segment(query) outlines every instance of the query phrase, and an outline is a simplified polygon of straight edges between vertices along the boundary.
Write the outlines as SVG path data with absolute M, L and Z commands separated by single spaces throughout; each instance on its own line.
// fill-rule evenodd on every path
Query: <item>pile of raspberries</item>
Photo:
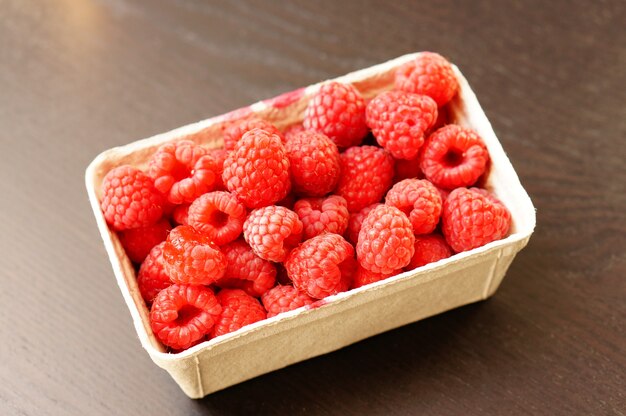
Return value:
M 303 122 L 282 132 L 266 120 L 251 118 L 227 126 L 223 131 L 224 149 L 211 149 L 184 139 L 164 144 L 152 155 L 146 171 L 127 165 L 114 168 L 103 179 L 101 206 L 106 221 L 117 234 L 130 259 L 138 266 L 138 287 L 150 311 L 151 330 L 174 353 L 257 321 L 312 304 L 330 295 L 367 285 L 506 237 L 511 224 L 510 212 L 493 194 L 474 186 L 485 181 L 490 158 L 482 138 L 473 130 L 450 122 L 446 104 L 458 93 L 458 83 L 450 63 L 439 54 L 425 52 L 396 70 L 394 90 L 383 92 L 367 102 L 353 85 L 332 82 L 324 83 L 305 109 Z

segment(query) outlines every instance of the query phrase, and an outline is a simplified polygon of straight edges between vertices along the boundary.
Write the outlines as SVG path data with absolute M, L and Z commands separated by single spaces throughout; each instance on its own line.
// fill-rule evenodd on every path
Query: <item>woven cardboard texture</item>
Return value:
M 526 245 L 535 225 L 535 210 L 468 83 L 455 66 L 460 85 L 460 92 L 450 105 L 455 122 L 474 128 L 486 142 L 492 161 L 492 167 L 486 187 L 497 195 L 511 211 L 513 222 L 511 233 L 507 238 L 365 287 L 326 298 L 319 308 L 293 311 L 243 328 L 233 333 L 205 342 L 179 354 L 168 354 L 152 333 L 148 319 L 148 311 L 137 288 L 135 273 L 115 234 L 109 231 L 99 207 L 99 189 L 104 175 L 113 167 L 126 164 L 144 167 L 149 157 L 160 144 L 171 140 L 186 139 L 214 147 L 222 146 L 221 132 L 228 123 L 255 115 L 272 121 L 281 129 L 302 120 L 303 112 L 310 97 L 319 88 L 318 84 L 226 114 L 104 152 L 91 163 L 86 172 L 86 183 L 91 204 L 120 289 L 131 313 L 139 339 L 156 364 L 168 371 L 189 397 L 198 398 L 240 382 L 312 357 L 333 351 L 376 334 L 491 296 L 497 289 L 517 252 Z M 352 83 L 367 98 L 392 88 L 394 69 L 417 56 L 412 54 L 335 79 L 341 82 Z

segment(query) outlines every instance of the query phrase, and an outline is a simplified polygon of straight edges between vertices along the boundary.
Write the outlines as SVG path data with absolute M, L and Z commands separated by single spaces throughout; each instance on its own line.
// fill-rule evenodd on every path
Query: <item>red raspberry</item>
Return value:
M 203 286 L 183 285 L 174 284 L 160 292 L 155 298 L 150 313 L 151 328 L 159 340 L 164 344 L 178 350 L 184 350 L 195 344 L 211 331 L 221 312 L 222 308 L 212 290 Z
M 302 124 L 295 124 L 293 125 L 288 127 L 284 132 L 285 141 L 287 142 L 292 139 L 295 135 L 304 131 L 306 130 Z
M 476 188 L 459 188 L 452 191 L 443 205 L 442 222 L 442 230 L 447 242 L 456 253 L 473 249 L 503 238 L 508 234 L 511 224 L 511 216 L 507 208 L 495 196 L 484 190 Z
M 245 326 L 262 320 L 266 318 L 266 311 L 257 299 L 238 289 L 223 289 L 218 293 L 217 297 L 222 307 L 222 312 L 218 317 L 211 333 L 212 337 L 220 336 L 237 330 Z
M 257 208 L 270 205 L 284 198 L 290 192 L 289 160 L 278 136 L 259 129 L 253 129 L 245 134 L 236 145 L 234 150 L 224 163 L 223 179 L 226 186 L 247 208 Z
M 227 150 L 233 150 L 241 138 L 248 132 L 256 128 L 263 130 L 269 134 L 276 135 L 280 138 L 282 143 L 286 142 L 283 135 L 271 122 L 258 118 L 252 118 L 250 119 L 242 120 L 227 127 L 224 131 L 223 137 L 224 139 L 224 148 Z
M 358 261 L 363 268 L 376 273 L 387 274 L 393 273 L 408 265 L 414 253 L 414 243 L 415 239 L 410 222 L 403 212 L 394 207 L 386 205 L 380 205 L 372 210 L 364 220 L 360 231 L 356 248 Z
M 172 213 L 172 218 L 175 223 L 179 225 L 188 225 L 188 213 L 190 206 L 190 204 L 183 204 L 181 205 L 177 205 L 174 209 Z
M 298 245 L 302 238 L 303 226 L 296 213 L 286 208 L 279 206 L 269 206 L 254 210 L 250 213 L 244 224 L 243 232 L 245 240 L 251 247 L 255 254 L 263 259 L 275 262 L 280 262 L 284 261 L 291 250 Z
M 235 240 L 241 234 L 247 213 L 245 207 L 239 202 L 235 196 L 227 192 L 219 191 L 203 194 L 193 202 L 190 207 L 188 213 L 188 224 L 207 236 L 216 244 L 220 246 Z
M 170 224 L 166 219 L 162 219 L 154 225 L 122 231 L 118 234 L 121 243 L 130 259 L 135 263 L 140 264 L 146 257 L 153 247 L 165 240 L 171 228 Z
M 217 177 L 215 184 L 215 190 L 227 190 L 223 182 L 222 177 L 224 163 L 231 151 L 224 149 L 212 149 L 208 151 L 207 155 L 215 160 Z
M 207 150 L 191 141 L 183 140 L 182 141 L 167 143 L 159 147 L 152 157 L 149 162 L 149 176 L 154 179 L 155 188 L 167 196 L 168 201 L 174 204 L 180 204 L 186 202 L 191 202 L 199 196 L 214 189 L 219 181 L 218 176 L 221 168 L 215 158 L 207 155 Z
M 285 147 L 291 165 L 291 177 L 294 189 L 298 193 L 310 196 L 323 196 L 333 191 L 339 181 L 340 173 L 340 156 L 337 146 L 328 137 L 321 133 L 310 131 L 304 131 L 293 136 L 287 143 Z
M 117 231 L 148 226 L 157 222 L 162 217 L 164 201 L 162 196 L 157 192 L 151 179 L 138 169 L 128 165 L 123 165 L 110 170 L 103 179 L 101 191 L 102 195 L 101 206 L 106 222 Z
M 405 269 L 407 270 L 411 270 L 442 259 L 450 257 L 453 254 L 451 249 L 443 237 L 437 234 L 430 234 L 416 237 L 415 242 L 415 252 L 409 264 Z
M 412 179 L 406 179 L 393 186 L 386 196 L 385 204 L 396 207 L 406 214 L 410 221 L 415 235 L 431 233 L 436 227 L 440 218 L 442 207 L 442 199 L 437 189 L 433 184 L 426 180 Z
M 182 225 L 173 229 L 168 236 L 163 250 L 164 266 L 173 283 L 209 285 L 224 276 L 227 265 L 226 258 L 211 238 L 200 233 L 190 226 Z
M 360 287 L 382 280 L 386 279 L 399 273 L 398 271 L 388 274 L 383 274 L 372 272 L 358 265 L 354 275 L 354 277 L 351 288 L 356 288 Z
M 372 146 L 361 146 L 359 147 L 351 147 L 341 154 L 341 165 L 342 173 L 335 193 L 345 198 L 350 212 L 357 212 L 367 206 L 380 201 L 391 186 L 394 173 L 394 163 L 392 158 L 385 150 Z
M 294 210 L 302 222 L 304 227 L 304 239 L 306 240 L 326 232 L 338 234 L 342 235 L 348 226 L 349 214 L 346 200 L 342 197 L 335 195 L 324 198 L 314 198 L 300 199 L 295 203 Z
M 226 288 L 235 288 L 242 289 L 251 296 L 258 297 L 262 295 L 268 290 L 273 287 L 276 281 L 276 268 L 271 262 L 264 260 L 257 256 L 249 246 L 242 240 L 238 240 L 221 247 L 221 249 L 226 257 L 228 264 L 223 278 L 219 279 L 216 283 L 219 287 Z
M 393 183 L 397 183 L 405 179 L 409 179 L 413 178 L 420 179 L 425 178 L 421 170 L 420 165 L 419 157 L 415 158 L 410 160 L 402 159 L 396 159 L 394 164 L 395 166 L 395 174 L 393 179 Z
M 165 241 L 152 248 L 152 249 L 141 265 L 137 277 L 138 287 L 143 299 L 147 305 L 151 304 L 153 300 L 160 291 L 172 285 L 172 283 L 163 266 L 163 249 Z
M 377 96 L 368 104 L 366 113 L 367 123 L 380 145 L 391 153 L 393 157 L 400 159 L 414 159 L 425 140 L 424 134 L 435 122 L 437 118 L 437 105 L 430 97 L 401 91 L 388 91 Z
M 458 90 L 458 83 L 451 64 L 443 57 L 437 53 L 427 52 L 423 52 L 413 60 L 401 66 L 397 71 L 395 75 L 395 85 L 397 89 L 408 92 L 426 95 L 435 100 L 438 106 L 442 106 L 451 100 Z
M 351 282 L 356 264 L 354 257 L 354 248 L 340 235 L 327 233 L 320 235 L 306 241 L 292 251 L 285 263 L 285 267 L 295 287 L 313 297 L 319 299 L 347 290 Z
M 269 318 L 277 315 L 281 313 L 297 309 L 304 306 L 312 304 L 316 300 L 303 292 L 290 285 L 279 285 L 268 291 L 262 296 L 262 301 L 263 305 L 267 311 L 267 317 Z
M 459 187 L 472 186 L 485 171 L 489 160 L 489 154 L 483 141 L 477 133 L 471 129 L 452 124 L 439 129 L 428 138 L 421 153 L 421 168 L 427 179 L 437 186 L 446 189 L 453 189 Z
M 349 221 L 346 233 L 346 239 L 354 245 L 356 245 L 358 241 L 358 236 L 361 229 L 362 223 L 369 213 L 371 211 L 376 207 L 383 204 L 375 203 L 364 208 L 358 212 L 350 215 Z
M 365 102 L 358 90 L 353 85 L 330 82 L 322 85 L 317 93 L 310 101 L 305 111 L 303 124 L 305 129 L 317 131 L 323 133 L 336 143 L 337 147 L 344 148 L 360 144 L 368 131 L 365 121 Z

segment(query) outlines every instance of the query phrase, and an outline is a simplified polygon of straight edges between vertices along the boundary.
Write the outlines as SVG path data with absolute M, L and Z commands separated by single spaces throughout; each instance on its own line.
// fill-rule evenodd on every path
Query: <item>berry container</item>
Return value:
M 107 172 L 118 165 L 129 164 L 145 168 L 149 157 L 159 145 L 172 140 L 186 139 L 212 147 L 221 147 L 223 127 L 235 121 L 255 115 L 269 120 L 282 129 L 301 121 L 307 102 L 321 84 L 316 84 L 225 114 L 103 152 L 86 169 L 86 184 L 91 205 L 120 289 L 131 314 L 140 342 L 155 363 L 169 373 L 189 397 L 198 398 L 252 378 L 310 358 L 331 352 L 374 335 L 471 303 L 483 300 L 494 294 L 516 254 L 527 244 L 535 226 L 535 209 L 496 136 L 474 93 L 458 68 L 454 67 L 460 88 L 459 93 L 448 106 L 455 122 L 475 129 L 485 141 L 493 163 L 485 186 L 506 204 L 512 215 L 512 230 L 506 238 L 364 287 L 335 295 L 318 302 L 314 308 L 301 308 L 245 327 L 235 332 L 202 343 L 180 353 L 168 353 L 151 331 L 148 310 L 138 290 L 134 268 L 124 251 L 116 234 L 109 230 L 99 206 L 101 181 Z M 368 99 L 392 87 L 394 70 L 418 54 L 410 54 L 334 79 L 340 82 L 351 83 Z

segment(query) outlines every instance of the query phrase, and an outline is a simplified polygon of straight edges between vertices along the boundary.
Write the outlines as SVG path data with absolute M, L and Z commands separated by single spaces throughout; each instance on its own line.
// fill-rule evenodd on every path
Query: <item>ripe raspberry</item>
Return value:
M 231 151 L 224 149 L 212 149 L 208 151 L 207 156 L 212 157 L 215 162 L 217 175 L 215 185 L 215 190 L 227 190 L 223 182 L 222 177 L 224 163 Z
M 395 87 L 400 90 L 408 92 L 426 95 L 435 100 L 438 106 L 442 106 L 451 100 L 458 90 L 458 83 L 451 65 L 446 59 L 437 53 L 427 52 L 422 52 L 416 59 L 401 66 L 397 71 L 395 75 Z
M 118 235 L 121 243 L 125 250 L 128 256 L 134 263 L 139 264 L 144 260 L 153 247 L 166 239 L 167 235 L 172 227 L 166 219 L 162 219 L 154 225 L 121 231 Z
M 442 230 L 448 243 L 456 253 L 473 249 L 503 238 L 507 235 L 511 225 L 511 216 L 507 208 L 494 196 L 485 190 L 474 188 L 458 188 L 451 192 L 443 206 L 442 223 Z
M 303 292 L 290 285 L 283 286 L 279 285 L 268 291 L 262 296 L 262 301 L 263 305 L 267 311 L 267 317 L 269 318 L 284 312 L 294 310 L 313 303 L 316 300 Z
M 284 265 L 295 287 L 313 297 L 319 299 L 347 290 L 351 282 L 356 264 L 354 257 L 354 248 L 340 235 L 327 233 L 320 235 L 306 241 L 292 251 Z
M 128 165 L 123 165 L 110 170 L 103 179 L 101 191 L 102 193 L 101 208 L 108 224 L 117 231 L 148 226 L 157 222 L 162 216 L 164 200 L 155 188 L 151 179 L 138 169 Z
M 220 288 L 235 288 L 242 289 L 251 296 L 258 297 L 262 295 L 268 290 L 273 287 L 276 281 L 276 267 L 270 262 L 259 258 L 247 244 L 242 240 L 238 240 L 221 247 L 221 249 L 226 257 L 228 264 L 223 278 L 219 279 L 216 283 Z
M 183 204 L 181 205 L 177 205 L 174 209 L 172 213 L 172 218 L 175 223 L 179 225 L 188 225 L 188 213 L 190 206 L 190 204 Z
M 285 143 L 298 134 L 306 130 L 302 124 L 295 124 L 291 126 L 290 126 L 285 130 L 283 134 L 285 138 Z
M 283 135 L 271 122 L 258 118 L 252 118 L 250 119 L 242 120 L 225 128 L 223 135 L 224 141 L 224 148 L 227 150 L 233 150 L 240 139 L 248 132 L 256 128 L 263 130 L 269 134 L 276 135 L 280 138 L 282 143 L 286 142 Z
M 168 200 L 173 204 L 190 203 L 199 196 L 214 189 L 219 182 L 218 176 L 221 168 L 215 158 L 207 155 L 207 150 L 191 141 L 183 140 L 182 141 L 167 143 L 159 147 L 149 162 L 149 176 L 153 178 L 156 189 L 166 195 Z
M 245 240 L 256 254 L 263 259 L 275 262 L 283 262 L 291 250 L 298 245 L 302 238 L 303 226 L 296 213 L 286 208 L 279 206 L 269 206 L 254 210 L 250 213 L 244 224 L 243 231 Z
M 222 312 L 217 319 L 211 333 L 212 337 L 220 336 L 237 330 L 245 326 L 266 318 L 266 312 L 260 302 L 243 291 L 238 289 L 223 289 L 218 293 L 217 297 L 222 307 Z
M 371 211 L 376 207 L 383 204 L 375 203 L 364 208 L 358 212 L 351 214 L 349 220 L 346 235 L 347 240 L 356 246 L 358 239 L 359 233 L 361 229 L 362 223 L 369 213 Z
M 337 146 L 326 136 L 322 133 L 310 131 L 304 131 L 295 135 L 286 143 L 285 148 L 291 165 L 291 178 L 294 189 L 298 193 L 310 196 L 323 196 L 333 191 L 339 181 L 340 173 L 340 156 Z
M 354 277 L 351 288 L 356 288 L 360 287 L 382 280 L 386 279 L 399 273 L 398 271 L 388 274 L 383 274 L 372 272 L 368 270 L 363 268 L 362 266 L 358 265 L 354 275 Z
M 418 267 L 449 257 L 453 254 L 451 249 L 443 237 L 437 234 L 430 234 L 416 237 L 415 242 L 415 252 L 409 264 L 405 269 L 408 270 L 412 270 Z
M 394 163 L 392 158 L 385 150 L 372 146 L 361 146 L 359 147 L 351 147 L 341 154 L 341 167 L 342 173 L 335 193 L 345 198 L 348 204 L 348 208 L 351 213 L 356 212 L 367 206 L 380 201 L 391 186 L 394 173 Z
M 220 191 L 216 191 L 202 195 L 193 202 L 190 207 L 188 213 L 188 224 L 193 227 L 198 231 L 207 236 L 216 244 L 220 246 L 235 240 L 241 234 L 247 213 L 245 207 L 239 202 L 235 196 L 227 192 Z
M 425 178 L 421 170 L 420 165 L 419 157 L 417 157 L 409 160 L 403 159 L 396 159 L 394 164 L 395 166 L 395 172 L 393 180 L 394 184 L 399 182 L 405 179 L 410 179 L 414 178 L 419 179 Z
M 485 171 L 489 157 L 487 149 L 483 141 L 477 133 L 471 129 L 452 124 L 439 129 L 428 138 L 421 153 L 421 168 L 427 179 L 437 186 L 446 189 L 453 189 L 459 187 L 472 186 Z
M 435 122 L 437 118 L 437 105 L 430 97 L 401 91 L 389 91 L 376 96 L 367 106 L 366 117 L 368 125 L 371 129 L 379 144 L 388 151 L 395 159 L 414 159 L 425 140 L 424 134 Z
M 151 328 L 159 340 L 164 344 L 178 350 L 184 350 L 195 344 L 211 331 L 222 310 L 218 300 L 211 289 L 200 286 L 175 284 L 159 292 L 155 298 L 150 313 Z
M 224 163 L 223 179 L 229 191 L 236 195 L 239 200 L 248 208 L 258 208 L 270 205 L 284 198 L 290 192 L 289 160 L 278 136 L 259 129 L 253 129 L 245 134 L 236 145 L 234 150 L 228 157 Z
M 226 258 L 211 238 L 200 233 L 188 225 L 182 225 L 173 229 L 168 236 L 163 249 L 164 266 L 173 283 L 207 285 L 223 277 L 227 266 Z
M 160 291 L 172 285 L 171 281 L 163 266 L 163 249 L 165 241 L 152 248 L 152 249 L 141 265 L 137 277 L 138 287 L 143 299 L 147 305 L 151 304 L 153 300 Z
M 386 196 L 385 204 L 396 207 L 406 214 L 410 221 L 415 235 L 431 233 L 436 227 L 440 218 L 442 207 L 442 199 L 437 189 L 433 184 L 426 180 L 412 179 L 406 179 L 393 186 Z
M 408 265 L 414 253 L 414 243 L 415 239 L 410 222 L 403 212 L 394 207 L 386 205 L 380 205 L 372 210 L 364 220 L 360 231 L 356 248 L 358 261 L 362 267 L 372 272 L 384 274 L 393 273 Z
M 342 235 L 348 226 L 349 214 L 346 201 L 342 196 L 333 195 L 326 198 L 312 198 L 300 199 L 295 203 L 294 210 L 302 222 L 304 227 L 304 239 L 306 240 L 326 232 L 338 234 Z
M 344 148 L 360 144 L 368 131 L 365 121 L 365 102 L 360 93 L 352 85 L 335 82 L 330 82 L 322 85 L 317 93 L 310 101 L 305 111 L 303 124 L 305 129 L 317 131 L 323 133 L 336 143 L 337 147 Z

